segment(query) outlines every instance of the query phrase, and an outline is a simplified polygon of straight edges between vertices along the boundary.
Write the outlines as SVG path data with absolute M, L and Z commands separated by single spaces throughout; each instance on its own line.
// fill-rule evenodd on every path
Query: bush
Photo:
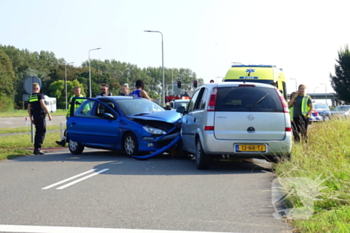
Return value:
M 12 99 L 4 94 L 5 93 L 0 93 L 0 111 L 6 111 L 13 110 L 14 108 L 14 103 Z

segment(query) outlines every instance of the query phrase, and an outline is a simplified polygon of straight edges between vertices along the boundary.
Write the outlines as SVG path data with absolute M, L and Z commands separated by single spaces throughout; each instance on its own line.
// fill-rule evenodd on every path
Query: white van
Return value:
M 45 94 L 44 99 L 45 97 L 44 102 L 49 112 L 54 113 L 52 112 L 56 112 L 57 108 L 56 99 L 55 97 L 49 97 L 46 95 Z

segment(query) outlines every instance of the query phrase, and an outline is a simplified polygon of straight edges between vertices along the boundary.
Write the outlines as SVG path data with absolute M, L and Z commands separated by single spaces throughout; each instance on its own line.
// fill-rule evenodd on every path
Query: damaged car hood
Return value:
M 171 123 L 178 121 L 181 117 L 181 114 L 176 112 L 177 111 L 169 110 L 171 111 L 167 111 L 148 113 L 140 113 L 133 115 L 128 116 L 128 118 L 134 119 L 147 120 L 161 121 Z

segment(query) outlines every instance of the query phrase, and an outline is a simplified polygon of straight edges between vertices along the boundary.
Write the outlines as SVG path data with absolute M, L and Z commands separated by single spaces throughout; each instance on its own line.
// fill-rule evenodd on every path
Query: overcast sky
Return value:
M 308 93 L 321 92 L 333 92 L 328 76 L 333 73 L 338 51 L 348 44 L 350 39 L 349 20 L 350 0 L 317 1 L 313 0 L 295 0 L 291 1 L 275 0 L 115 0 L 0 0 L 0 20 L 1 24 L 0 37 L 0 45 L 11 45 L 20 49 L 27 49 L 32 52 L 41 50 L 53 52 L 57 58 L 63 58 L 68 62 L 74 62 L 74 66 L 79 66 L 88 59 L 88 50 L 101 46 L 101 50 L 91 51 L 90 58 L 99 60 L 112 59 L 133 64 L 141 68 L 162 66 L 162 38 L 160 33 L 147 33 L 143 30 L 162 31 L 164 46 L 164 67 L 169 68 L 189 68 L 206 81 L 223 78 L 233 62 L 240 62 L 246 64 L 271 64 L 283 68 L 288 82 L 288 93 L 294 91 L 296 82 L 306 84 Z

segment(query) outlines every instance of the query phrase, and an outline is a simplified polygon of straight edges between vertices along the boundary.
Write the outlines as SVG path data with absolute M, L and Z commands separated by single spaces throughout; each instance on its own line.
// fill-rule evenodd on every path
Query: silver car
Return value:
M 229 83 L 216 83 L 206 84 L 198 88 L 193 95 L 187 108 L 180 107 L 176 111 L 183 113 L 181 130 L 182 142 L 182 148 L 184 152 L 194 154 L 196 158 L 196 165 L 198 169 L 207 169 L 212 158 L 223 156 L 233 158 L 263 158 L 275 162 L 281 159 L 290 158 L 292 146 L 292 131 L 288 106 L 278 89 L 271 85 L 255 83 Z

